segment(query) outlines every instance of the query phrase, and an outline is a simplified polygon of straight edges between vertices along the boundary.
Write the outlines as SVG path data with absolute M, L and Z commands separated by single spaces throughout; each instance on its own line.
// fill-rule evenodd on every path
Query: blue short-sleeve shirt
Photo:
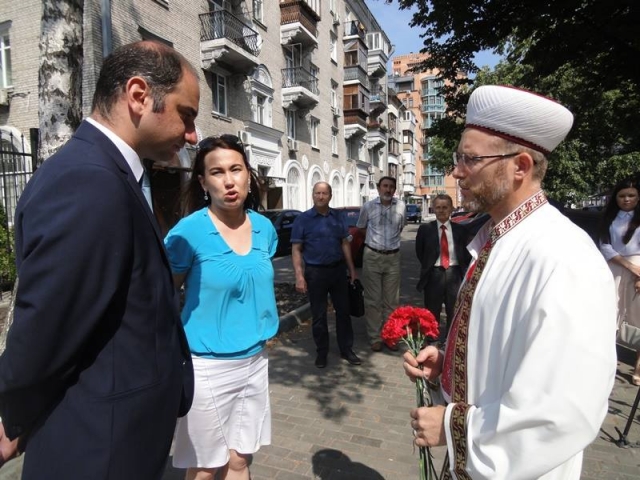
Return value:
M 294 222 L 291 235 L 291 243 L 301 243 L 303 259 L 306 265 L 328 265 L 343 260 L 342 241 L 349 236 L 348 228 L 341 211 L 330 208 L 326 216 L 317 212 L 315 208 L 311 208 L 298 216 Z
M 277 236 L 271 222 L 263 216 L 251 210 L 247 211 L 252 227 L 252 248 L 247 255 L 238 255 L 227 244 L 208 215 L 208 209 L 204 208 L 184 218 L 170 231 L 164 240 L 173 273 L 178 274 L 186 273 L 185 282 L 185 303 L 181 316 L 192 355 L 208 358 L 244 358 L 254 355 L 264 348 L 266 341 L 277 333 L 279 321 L 274 294 L 274 275 L 271 259 L 275 253 L 277 245 Z

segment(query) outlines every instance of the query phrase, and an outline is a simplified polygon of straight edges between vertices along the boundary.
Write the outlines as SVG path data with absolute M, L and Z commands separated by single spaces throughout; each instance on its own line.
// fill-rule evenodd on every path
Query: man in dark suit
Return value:
M 140 42 L 123 46 L 105 59 L 96 87 L 91 116 L 82 123 L 70 141 L 40 167 L 27 186 L 16 209 L 16 255 L 19 279 L 14 320 L 0 364 L 0 451 L 8 458 L 17 438 L 27 447 L 22 479 L 158 479 L 162 476 L 177 417 L 187 412 L 193 393 L 193 375 L 188 347 L 179 318 L 177 298 L 158 225 L 140 183 L 144 174 L 142 159 L 169 160 L 186 142 L 196 143 L 195 120 L 199 105 L 198 72 L 172 48 L 152 42 Z
M 435 197 L 433 204 L 436 220 L 421 226 L 417 232 L 416 241 L 416 254 L 421 264 L 420 276 L 417 289 L 424 292 L 424 298 L 425 308 L 429 309 L 439 320 L 443 302 L 447 316 L 446 327 L 441 325 L 440 330 L 439 342 L 444 343 L 453 317 L 456 298 L 464 274 L 469 264 L 471 257 L 466 248 L 469 239 L 467 230 L 464 226 L 451 222 L 450 217 L 453 210 L 453 203 L 451 197 L 445 194 L 440 194 Z

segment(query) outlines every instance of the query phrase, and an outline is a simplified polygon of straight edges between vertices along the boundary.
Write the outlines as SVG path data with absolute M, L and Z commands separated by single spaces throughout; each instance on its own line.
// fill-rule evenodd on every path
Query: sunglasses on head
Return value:
M 220 140 L 232 146 L 239 147 L 242 151 L 246 150 L 244 144 L 238 136 L 229 134 L 224 134 L 219 136 L 208 137 L 199 142 L 196 146 L 196 151 L 198 152 L 204 149 L 210 149 L 214 143 Z

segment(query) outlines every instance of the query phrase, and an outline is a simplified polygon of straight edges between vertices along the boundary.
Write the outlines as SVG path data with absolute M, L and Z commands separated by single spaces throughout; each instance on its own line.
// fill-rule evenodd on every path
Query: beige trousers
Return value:
M 381 341 L 380 334 L 382 327 L 393 310 L 398 306 L 399 300 L 400 278 L 400 252 L 388 255 L 376 253 L 365 246 L 363 260 L 362 281 L 364 289 L 365 311 L 368 338 L 370 344 Z

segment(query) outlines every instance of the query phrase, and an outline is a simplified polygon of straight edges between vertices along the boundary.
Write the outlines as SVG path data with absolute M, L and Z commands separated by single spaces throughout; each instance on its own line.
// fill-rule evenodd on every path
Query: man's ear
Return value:
M 136 76 L 131 78 L 127 81 L 125 93 L 126 94 L 128 106 L 131 112 L 140 117 L 147 106 L 152 100 L 150 94 L 150 89 L 148 84 L 142 77 Z
M 522 152 L 514 157 L 514 164 L 515 168 L 514 172 L 514 176 L 516 180 L 522 180 L 528 175 L 532 174 L 534 165 L 534 161 L 530 154 L 525 152 Z

